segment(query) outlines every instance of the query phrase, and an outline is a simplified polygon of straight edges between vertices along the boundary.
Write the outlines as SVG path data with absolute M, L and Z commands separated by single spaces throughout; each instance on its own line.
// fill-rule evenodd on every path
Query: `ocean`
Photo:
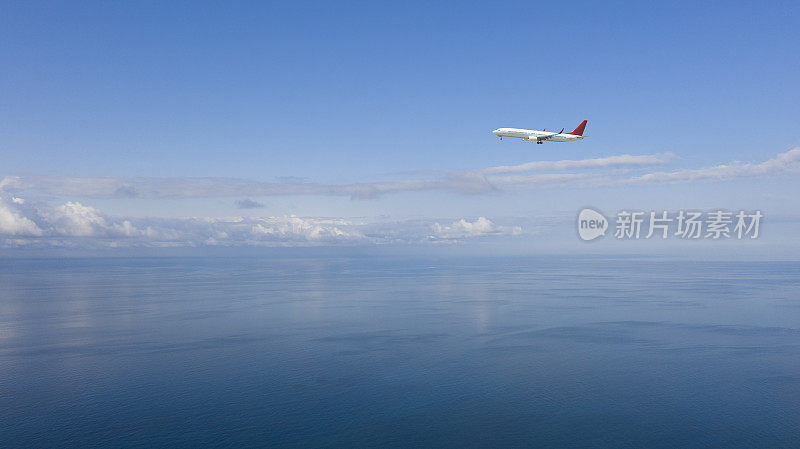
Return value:
M 475 258 L 369 257 L 302 259 L 238 258 L 0 259 L 0 447 L 344 447 L 800 447 L 800 262 L 697 262 L 651 259 L 558 257 Z

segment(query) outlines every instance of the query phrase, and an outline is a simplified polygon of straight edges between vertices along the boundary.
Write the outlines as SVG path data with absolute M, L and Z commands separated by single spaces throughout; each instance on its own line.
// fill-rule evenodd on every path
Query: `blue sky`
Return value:
M 0 145 L 3 156 L 0 177 L 22 177 L 26 185 L 6 187 L 4 204 L 11 209 L 12 197 L 25 199 L 25 208 L 8 213 L 40 224 L 42 236 L 22 235 L 9 225 L 4 234 L 24 246 L 58 228 L 47 212 L 71 202 L 92 208 L 109 222 L 148 218 L 289 216 L 398 221 L 393 229 L 407 230 L 411 218 L 429 226 L 488 217 L 498 227 L 505 220 L 509 230 L 543 217 L 571 217 L 586 204 L 605 209 L 759 208 L 776 217 L 799 217 L 797 164 L 710 180 L 634 185 L 623 183 L 536 185 L 486 191 L 402 188 L 397 192 L 357 200 L 348 195 L 277 193 L 240 189 L 231 194 L 183 194 L 181 180 L 202 177 L 332 186 L 439 178 L 534 161 L 588 160 L 617 155 L 674 155 L 650 167 L 613 166 L 603 176 L 620 177 L 712 167 L 737 161 L 757 165 L 799 146 L 800 65 L 797 3 L 551 3 L 455 2 L 451 3 L 315 2 L 168 2 L 2 2 L 0 18 Z M 500 126 L 570 129 L 588 118 L 587 139 L 578 143 L 537 145 L 516 141 L 499 142 L 489 131 Z M 149 198 L 140 183 L 128 194 L 97 194 L 96 177 L 112 178 L 129 187 L 131 178 L 173 183 L 170 198 Z M 240 209 L 235 202 L 250 198 L 264 207 Z M 42 186 L 42 176 L 61 176 L 59 185 Z M 536 237 L 518 237 L 535 252 Z M 65 191 L 63 183 L 84 186 Z M 80 236 L 85 243 L 97 234 Z

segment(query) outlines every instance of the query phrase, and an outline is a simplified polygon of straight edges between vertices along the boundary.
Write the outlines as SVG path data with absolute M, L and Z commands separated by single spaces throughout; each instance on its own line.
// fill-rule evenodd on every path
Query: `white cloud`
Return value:
M 484 217 L 481 217 L 471 222 L 462 218 L 448 226 L 444 226 L 436 222 L 433 226 L 433 233 L 435 237 L 448 239 L 490 235 L 496 231 L 495 225 L 488 219 Z
M 157 238 L 163 235 L 151 227 L 137 228 L 130 220 L 104 216 L 100 211 L 92 207 L 84 205 L 78 202 L 68 202 L 49 211 L 43 211 L 42 216 L 46 219 L 48 227 L 48 234 L 67 237 L 99 237 L 103 238 L 120 237 L 140 237 Z
M 0 246 L 13 247 L 37 245 L 42 246 L 126 247 L 139 246 L 162 247 L 175 246 L 293 246 L 346 245 L 367 245 L 393 243 L 418 243 L 432 240 L 431 228 L 435 239 L 459 239 L 492 235 L 511 235 L 520 233 L 518 228 L 497 226 L 482 216 L 474 221 L 460 219 L 447 226 L 424 221 L 384 222 L 354 221 L 341 218 L 305 217 L 290 215 L 250 218 L 240 217 L 221 218 L 209 217 L 173 219 L 157 218 L 131 218 L 108 216 L 97 209 L 77 202 L 70 202 L 54 207 L 29 208 L 24 211 L 12 208 L 17 203 L 6 201 L 0 203 Z
M 522 228 L 519 226 L 498 226 L 486 217 L 480 217 L 472 221 L 463 218 L 453 222 L 449 225 L 442 225 L 436 221 L 432 226 L 432 235 L 428 238 L 433 239 L 459 239 L 497 235 L 518 235 L 522 233 Z
M 626 173 L 650 165 L 663 164 L 675 157 L 670 153 L 647 155 L 623 155 L 575 160 L 537 161 L 511 166 L 499 166 L 470 171 L 451 172 L 425 179 L 342 184 L 324 184 L 291 180 L 287 182 L 267 182 L 230 178 L 132 178 L 41 176 L 9 176 L 0 181 L 0 192 L 31 192 L 61 197 L 178 199 L 187 198 L 292 196 L 305 195 L 328 196 L 348 196 L 355 199 L 369 199 L 392 193 L 434 191 L 473 195 L 498 193 L 509 190 L 555 188 L 590 188 L 600 186 L 671 182 L 722 181 L 735 178 L 800 173 L 800 148 L 796 148 L 761 163 L 745 163 L 735 162 L 705 168 L 646 173 L 630 176 Z M 91 222 L 91 211 L 82 211 L 83 216 L 77 216 L 81 211 L 73 205 L 71 210 L 63 213 L 70 216 L 62 226 L 79 227 L 90 236 L 105 228 L 100 222 Z M 259 208 L 262 204 L 251 200 L 237 201 L 239 208 Z M 555 171 L 558 173 L 529 173 L 538 171 Z M 566 170 L 590 170 L 581 172 L 563 172 Z
M 603 180 L 609 177 L 603 174 L 581 173 L 545 173 L 543 174 L 519 175 L 508 175 L 495 177 L 491 179 L 495 186 L 506 188 L 544 187 L 563 186 L 582 187 L 588 185 L 594 185 Z
M 336 185 L 297 181 L 292 179 L 286 182 L 264 182 L 244 179 L 226 178 L 151 178 L 77 177 L 55 176 L 9 176 L 0 181 L 0 190 L 15 191 L 30 191 L 68 197 L 177 199 L 183 198 L 293 196 L 301 195 L 346 196 L 356 199 L 370 199 L 386 194 L 405 192 L 440 191 L 464 194 L 483 194 L 499 192 L 499 185 L 520 187 L 559 184 L 577 176 L 587 176 L 566 173 L 510 178 L 497 175 L 535 171 L 577 169 L 606 168 L 625 166 L 638 166 L 663 163 L 671 158 L 671 154 L 651 155 L 625 155 L 581 160 L 539 161 L 513 166 L 503 166 L 471 171 L 451 172 L 427 179 L 341 184 Z M 241 208 L 259 207 L 260 203 L 250 200 L 241 200 L 236 203 Z
M 671 153 L 662 153 L 664 154 L 646 155 L 621 155 L 599 158 L 576 160 L 544 161 L 537 161 L 511 166 L 501 166 L 491 167 L 481 171 L 486 174 L 496 174 L 515 173 L 535 171 L 556 171 L 576 169 L 606 168 L 624 166 L 638 166 L 664 164 L 676 156 Z
M 108 229 L 105 219 L 101 216 L 97 210 L 91 207 L 85 206 L 77 202 L 68 202 L 65 204 L 57 207 L 50 216 L 50 221 L 56 233 L 69 236 L 96 236 L 104 234 Z
M 24 216 L 20 206 L 24 205 L 24 200 L 14 197 L 7 199 L 0 196 L 0 234 L 12 236 L 39 236 L 43 233 L 33 220 Z
M 628 179 L 626 182 L 634 184 L 643 183 L 659 183 L 690 182 L 706 180 L 712 180 L 721 181 L 736 178 L 795 173 L 800 173 L 800 148 L 795 148 L 758 164 L 735 162 L 699 169 L 685 169 L 668 172 L 662 172 L 650 173 Z
M 364 237 L 354 226 L 351 222 L 340 219 L 306 219 L 291 215 L 290 216 L 259 218 L 252 228 L 252 233 L 259 239 L 286 241 L 305 241 L 314 242 L 360 240 Z

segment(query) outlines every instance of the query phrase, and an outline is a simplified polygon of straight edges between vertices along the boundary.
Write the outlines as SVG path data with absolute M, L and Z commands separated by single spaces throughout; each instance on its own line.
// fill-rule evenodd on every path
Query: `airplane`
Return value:
M 588 120 L 584 120 L 574 131 L 567 133 L 563 133 L 564 129 L 559 132 L 546 132 L 546 129 L 541 131 L 524 129 L 508 128 L 499 128 L 491 132 L 502 139 L 504 137 L 512 137 L 521 138 L 525 141 L 534 141 L 538 144 L 542 144 L 544 141 L 561 142 L 566 142 L 580 140 L 584 138 L 583 134 Z

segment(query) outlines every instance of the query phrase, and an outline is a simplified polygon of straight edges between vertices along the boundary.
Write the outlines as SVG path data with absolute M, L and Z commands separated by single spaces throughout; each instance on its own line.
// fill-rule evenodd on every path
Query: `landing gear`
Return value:
M 535 143 L 539 144 L 543 144 L 543 142 L 542 141 L 538 141 Z

